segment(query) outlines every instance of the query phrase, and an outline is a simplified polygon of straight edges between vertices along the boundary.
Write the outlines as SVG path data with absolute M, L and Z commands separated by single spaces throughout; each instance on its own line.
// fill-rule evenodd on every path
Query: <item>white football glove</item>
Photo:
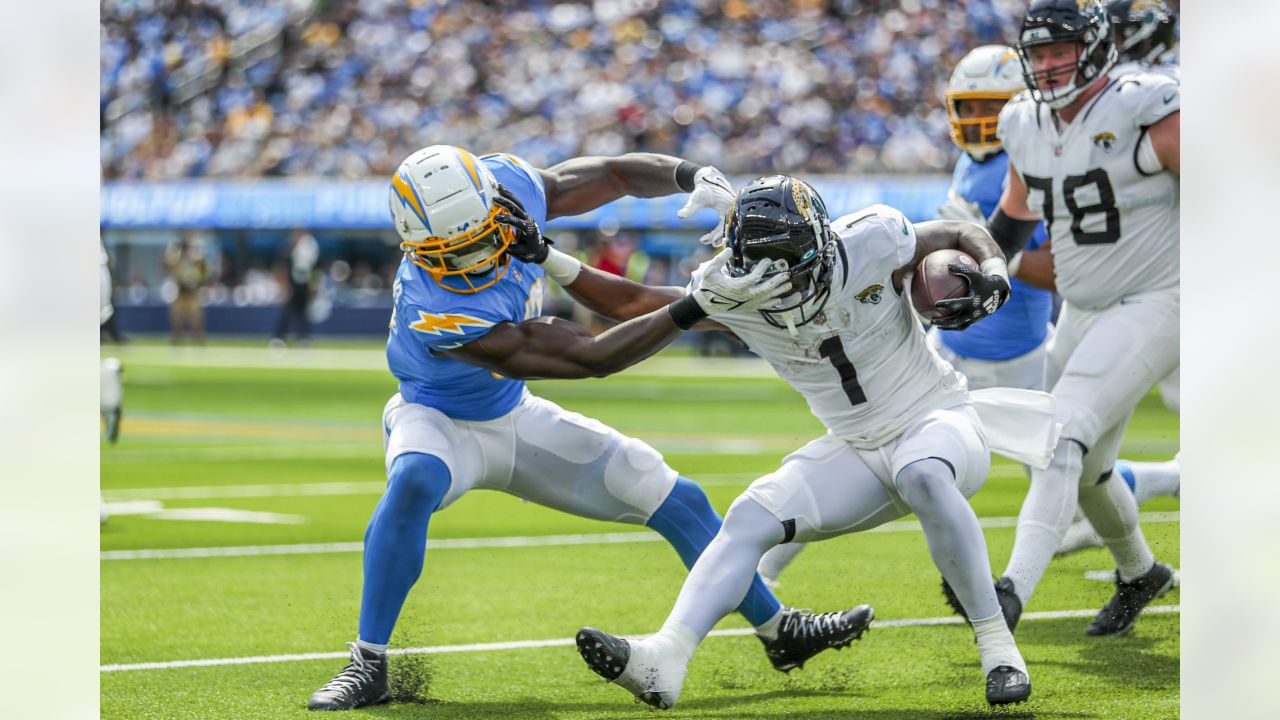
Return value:
M 692 293 L 693 300 L 709 315 L 731 311 L 753 311 L 770 304 L 791 291 L 790 277 L 785 273 L 778 273 L 767 279 L 762 279 L 771 264 L 770 260 L 760 260 L 748 275 L 733 278 L 724 269 L 732 254 L 727 251 L 722 251 L 703 264 L 702 285 Z
M 938 219 L 969 222 L 981 225 L 985 227 L 987 222 L 986 218 L 982 213 L 977 203 L 969 203 L 959 196 L 950 194 L 947 203 L 937 209 Z
M 726 177 L 715 167 L 705 166 L 694 175 L 695 186 L 686 203 L 677 213 L 678 218 L 686 219 L 694 215 L 701 208 L 712 208 L 721 219 L 715 228 L 698 239 L 701 243 L 715 247 L 724 245 L 723 220 L 736 199 L 736 194 Z

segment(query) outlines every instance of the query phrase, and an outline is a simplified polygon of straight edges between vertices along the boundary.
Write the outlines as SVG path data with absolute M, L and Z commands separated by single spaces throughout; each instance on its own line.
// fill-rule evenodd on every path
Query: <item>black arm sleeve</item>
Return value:
M 1021 220 L 1008 216 L 1001 208 L 997 208 L 995 213 L 988 223 L 988 231 L 1004 253 L 1007 260 L 1023 250 L 1029 241 L 1040 221 L 1036 220 Z

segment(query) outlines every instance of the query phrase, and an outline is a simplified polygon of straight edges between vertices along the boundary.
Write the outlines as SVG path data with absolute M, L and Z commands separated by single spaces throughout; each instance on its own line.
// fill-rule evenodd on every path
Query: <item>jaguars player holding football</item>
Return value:
M 1065 301 L 1049 351 L 1046 381 L 1057 401 L 1063 435 L 1048 469 L 1033 470 L 1030 490 L 1020 513 L 1014 549 L 1002 580 L 1010 583 L 1024 608 L 1070 523 L 1077 502 L 1117 562 L 1117 591 L 1086 630 L 1091 636 L 1127 633 L 1144 607 L 1173 586 L 1172 568 L 1156 561 L 1139 528 L 1135 496 L 1111 477 L 1126 424 L 1141 396 L 1179 365 L 1179 84 L 1170 77 L 1153 73 L 1110 74 L 1118 55 L 1105 10 L 1098 0 L 1035 0 L 1028 9 L 1017 45 L 1029 91 L 1011 100 L 1000 116 L 998 134 L 1009 156 L 1009 181 L 989 230 L 1010 258 L 1023 247 L 1042 218 L 1049 229 L 1057 289 Z
M 388 700 L 387 644 L 407 594 L 422 572 L 429 518 L 473 488 L 490 488 L 583 517 L 647 525 L 667 539 L 690 567 L 722 524 L 701 488 L 666 465 L 659 453 L 644 443 L 529 393 L 524 378 L 580 378 L 610 374 L 642 360 L 715 311 L 758 306 L 787 291 L 785 274 L 762 280 L 766 267 L 746 276 L 730 277 L 709 262 L 701 290 L 593 337 L 583 326 L 542 316 L 543 268 L 549 250 L 540 232 L 550 218 L 587 212 L 623 195 L 646 197 L 692 192 L 682 217 L 704 206 L 722 211 L 734 199 L 728 181 L 716 170 L 660 155 L 635 153 L 613 158 L 583 157 L 541 171 L 505 153 L 477 157 L 460 148 L 436 144 L 413 153 L 391 179 L 390 211 L 405 254 L 395 278 L 387 358 L 400 389 L 385 406 L 383 422 L 388 484 L 365 533 L 359 633 L 348 666 L 309 698 L 312 710 L 346 710 Z M 787 671 L 825 649 L 850 644 L 872 620 L 869 606 L 823 615 L 783 607 L 757 577 L 737 607 L 755 628 L 774 667 Z
M 955 167 L 948 203 L 939 209 L 939 218 L 985 224 L 999 202 L 1007 172 L 1007 157 L 996 134 L 998 116 L 1005 103 L 1026 88 L 1016 52 L 1007 46 L 987 45 L 972 50 L 955 67 L 945 95 L 952 140 L 963 152 Z M 929 331 L 929 341 L 938 353 L 967 378 L 969 388 L 1009 387 L 1039 390 L 1043 388 L 1044 357 L 1053 310 L 1052 292 L 1022 281 L 1017 275 L 1025 271 L 1034 283 L 1051 283 L 1052 271 L 1049 251 L 1033 252 L 1047 238 L 1042 226 L 1037 229 L 1017 267 L 1010 267 L 1012 296 L 999 313 L 962 331 Z M 759 570 L 766 583 L 776 587 L 777 578 L 804 545 L 797 542 L 778 545 L 763 556 Z
M 731 506 L 720 532 L 693 568 L 664 627 L 649 639 L 629 641 L 586 627 L 576 637 L 580 652 L 593 670 L 656 708 L 675 705 L 693 652 L 712 626 L 745 597 L 762 554 L 780 543 L 815 541 L 869 529 L 913 511 L 921 520 L 933 561 L 955 588 L 972 618 L 989 702 L 998 705 L 1027 699 L 1031 683 L 994 591 L 982 533 L 968 499 L 983 483 L 989 466 L 988 441 L 961 377 L 931 349 L 902 289 L 906 276 L 929 251 L 958 247 L 978 259 L 981 269 L 960 268 L 970 279 L 972 295 L 939 303 L 955 313 L 946 324 L 961 328 L 994 311 L 1009 295 L 1004 255 L 983 228 L 970 223 L 936 221 L 914 226 L 897 210 L 880 204 L 830 222 L 820 197 L 806 182 L 789 176 L 769 176 L 744 186 L 726 220 L 727 257 L 733 275 L 747 275 L 767 261 L 792 278 L 793 292 L 773 307 L 716 314 L 715 321 L 737 335 L 804 396 L 829 433 L 786 457 L 780 469 L 755 481 Z M 709 274 L 698 268 L 687 289 L 648 287 L 582 267 L 565 284 L 570 294 L 592 310 L 621 321 L 703 288 Z M 1025 428 L 1050 426 L 1052 412 L 1026 416 Z

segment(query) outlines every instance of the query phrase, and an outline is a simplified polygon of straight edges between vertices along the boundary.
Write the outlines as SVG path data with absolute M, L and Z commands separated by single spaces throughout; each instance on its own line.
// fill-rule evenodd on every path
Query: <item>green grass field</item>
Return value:
M 379 425 L 382 405 L 395 388 L 375 346 L 347 345 L 274 358 L 264 350 L 226 346 L 184 353 L 146 344 L 112 351 L 126 363 L 125 423 L 119 444 L 101 449 L 102 489 L 114 515 L 101 532 L 101 701 L 103 718 L 301 718 L 309 694 L 345 664 L 344 658 L 273 657 L 344 652 L 343 642 L 354 640 L 361 577 L 358 544 L 385 479 Z M 905 522 L 810 547 L 784 575 L 779 595 L 786 604 L 829 611 L 865 601 L 875 605 L 879 626 L 848 650 L 822 655 L 789 676 L 773 672 L 754 637 L 730 634 L 708 638 L 695 657 L 674 718 L 1108 718 L 1173 718 L 1179 714 L 1179 623 L 1177 591 L 1156 602 L 1167 611 L 1145 615 L 1128 638 L 1086 638 L 1087 618 L 1024 619 L 1017 634 L 1035 686 L 1031 703 L 1009 709 L 987 709 L 971 633 L 966 626 L 894 623 L 948 615 L 921 533 Z M 551 641 L 545 646 L 511 649 L 455 648 L 395 657 L 392 676 L 400 702 L 357 712 L 385 718 L 648 718 L 650 710 L 586 670 L 569 639 L 585 623 L 626 635 L 653 631 L 663 622 L 685 574 L 674 552 L 662 542 L 603 542 L 537 546 L 429 548 L 423 577 L 411 594 L 392 642 L 400 649 L 525 641 Z M 757 475 L 772 470 L 786 453 L 823 432 L 799 396 L 754 363 L 704 362 L 670 352 L 613 379 L 532 383 L 534 392 L 653 443 L 680 472 L 702 483 L 720 511 Z M 482 490 L 470 494 L 432 520 L 431 540 L 624 533 L 657 538 L 642 528 L 582 520 Z M 1111 585 L 1084 577 L 1087 571 L 1113 568 L 1105 550 L 1090 550 L 1054 561 L 1027 612 L 1097 610 L 1111 594 Z M 972 502 L 984 520 L 994 569 L 1002 569 L 1012 546 L 1014 518 L 1027 485 L 1021 467 L 997 458 L 991 477 Z M 1178 449 L 1178 419 L 1152 395 L 1140 406 L 1128 431 L 1123 457 L 1165 460 Z M 1160 559 L 1179 564 L 1178 501 L 1163 499 L 1145 505 L 1147 536 Z M 182 549 L 303 545 L 290 554 L 185 557 Z M 276 661 L 131 668 L 141 663 L 263 657 Z M 731 615 L 718 629 L 746 628 L 742 618 Z

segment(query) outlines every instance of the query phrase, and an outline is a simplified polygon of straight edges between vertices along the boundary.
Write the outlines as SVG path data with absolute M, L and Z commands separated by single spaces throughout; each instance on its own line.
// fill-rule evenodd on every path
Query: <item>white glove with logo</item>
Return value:
M 985 227 L 987 222 L 977 203 L 970 203 L 955 194 L 950 194 L 947 203 L 937 209 L 938 219 L 969 222 L 981 225 Z
M 687 219 L 703 208 L 711 208 L 719 215 L 720 221 L 714 229 L 699 238 L 701 243 L 715 247 L 724 245 L 723 220 L 736 199 L 736 194 L 726 177 L 716 167 L 706 166 L 699 170 L 694 177 L 695 185 L 685 205 L 676 213 L 680 219 Z
M 767 279 L 763 279 L 772 262 L 768 260 L 760 260 L 749 274 L 735 278 L 724 271 L 731 255 L 728 251 L 722 251 L 702 265 L 704 270 L 700 287 L 692 293 L 692 297 L 701 309 L 709 315 L 731 311 L 753 311 L 770 304 L 791 291 L 790 277 L 785 273 L 778 273 Z

